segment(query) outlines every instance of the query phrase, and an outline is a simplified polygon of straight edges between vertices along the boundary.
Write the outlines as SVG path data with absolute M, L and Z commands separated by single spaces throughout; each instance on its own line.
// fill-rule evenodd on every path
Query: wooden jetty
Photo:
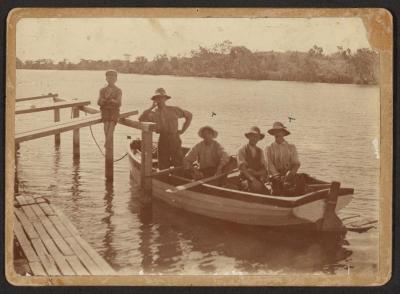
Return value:
M 15 239 L 26 259 L 33 275 L 40 276 L 107 275 L 112 275 L 116 273 L 112 268 L 79 234 L 77 230 L 64 214 L 52 205 L 44 197 L 16 196 L 14 200 L 14 207 L 13 228 Z M 79 160 L 80 148 L 80 128 L 97 124 L 102 122 L 99 109 L 89 106 L 91 101 L 73 101 L 59 98 L 57 94 L 50 93 L 46 95 L 22 98 L 17 98 L 16 102 L 36 100 L 50 98 L 54 102 L 36 107 L 22 108 L 16 107 L 15 114 L 24 114 L 45 111 L 54 111 L 54 123 L 40 128 L 15 133 L 15 146 L 17 150 L 20 144 L 27 141 L 54 135 L 56 147 L 61 143 L 60 133 L 73 131 L 73 158 Z M 142 171 L 142 185 L 145 202 L 151 201 L 151 178 L 144 176 L 152 173 L 152 133 L 154 129 L 154 123 L 144 123 L 129 119 L 129 116 L 138 114 L 137 110 L 120 113 L 119 123 L 129 127 L 142 130 L 143 149 L 148 151 L 142 152 L 143 162 L 147 162 Z M 105 150 L 105 176 L 107 181 L 113 181 L 113 142 Z M 73 118 L 65 121 L 60 121 L 60 109 L 71 108 Z M 79 117 L 81 111 L 90 115 Z M 15 177 L 15 182 L 18 183 L 17 171 Z M 17 157 L 15 157 L 15 166 L 17 163 Z
M 16 147 L 19 148 L 19 144 L 22 142 L 53 135 L 55 136 L 55 145 L 59 147 L 61 140 L 60 135 L 62 132 L 73 131 L 73 158 L 79 161 L 80 155 L 80 128 L 90 126 L 96 124 L 101 123 L 100 110 L 89 106 L 90 101 L 73 101 L 59 98 L 57 94 L 50 93 L 46 95 L 21 98 L 17 98 L 16 102 L 45 99 L 51 98 L 54 102 L 36 107 L 22 108 L 16 108 L 15 114 L 23 114 L 54 110 L 54 123 L 50 125 L 37 129 L 16 133 L 15 138 Z M 137 115 L 138 111 L 135 110 L 122 113 L 120 115 L 119 123 L 129 127 L 142 130 L 142 136 L 146 141 L 145 148 L 150 151 L 146 154 L 151 154 L 152 144 L 152 132 L 154 129 L 154 123 L 144 123 L 127 118 L 132 115 Z M 105 148 L 105 176 L 108 181 L 113 181 L 113 167 L 114 159 L 113 148 L 113 143 Z M 60 121 L 60 109 L 71 108 L 73 119 L 65 121 Z M 149 172 L 143 170 L 143 182 L 146 183 L 146 194 L 151 194 L 151 179 L 144 178 Z M 79 118 L 80 111 L 91 115 Z M 150 170 L 151 173 L 151 165 Z
M 55 110 L 63 108 L 77 107 L 89 105 L 90 101 L 68 101 L 64 102 L 58 103 L 53 103 L 46 105 L 42 105 L 38 107 L 20 108 L 15 109 L 15 114 L 22 114 L 36 112 L 51 110 Z
M 112 267 L 80 236 L 77 230 L 62 212 L 57 209 L 44 198 L 35 198 L 27 196 L 17 196 L 14 205 L 14 233 L 19 246 L 27 260 L 31 273 L 36 276 L 52 276 L 93 275 L 115 275 L 116 273 Z

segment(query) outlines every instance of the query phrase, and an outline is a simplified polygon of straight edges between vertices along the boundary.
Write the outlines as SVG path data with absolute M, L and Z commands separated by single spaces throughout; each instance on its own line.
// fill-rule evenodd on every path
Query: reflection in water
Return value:
M 110 262 L 110 261 L 114 260 L 116 255 L 116 251 L 113 246 L 113 237 L 115 228 L 112 222 L 112 218 L 114 214 L 113 206 L 114 192 L 113 183 L 111 182 L 105 181 L 105 195 L 103 199 L 105 200 L 105 214 L 104 212 L 105 217 L 100 220 L 106 225 L 105 234 L 103 240 L 103 244 L 105 249 L 104 254 L 105 259 Z
M 114 170 L 114 187 L 104 187 L 104 162 L 91 138 L 89 131 L 83 127 L 81 134 L 81 160 L 72 164 L 72 131 L 63 135 L 63 144 L 54 149 L 54 137 L 35 140 L 21 144 L 16 183 L 20 195 L 47 196 L 51 203 L 61 208 L 71 220 L 85 239 L 116 268 L 130 274 L 138 274 L 143 268 L 144 272 L 173 274 L 249 272 L 254 274 L 296 272 L 333 272 L 347 274 L 347 264 L 353 272 L 375 272 L 377 268 L 379 235 L 377 231 L 360 234 L 349 232 L 344 238 L 316 235 L 307 232 L 270 230 L 232 225 L 183 212 L 157 202 L 150 208 L 141 206 L 138 188 L 129 186 L 129 163 L 126 159 L 119 161 Z M 326 180 L 339 179 L 344 186 L 354 187 L 357 191 L 353 200 L 344 212 L 374 218 L 378 216 L 379 162 L 375 157 L 373 141 L 379 134 L 379 88 L 348 85 L 267 81 L 252 81 L 120 74 L 119 83 L 126 98 L 123 107 L 142 110 L 148 107 L 148 100 L 143 98 L 154 90 L 154 84 L 167 84 L 176 104 L 192 111 L 195 118 L 184 136 L 184 144 L 190 146 L 198 141 L 197 130 L 209 122 L 209 108 L 220 114 L 213 119 L 214 128 L 221 130 L 219 139 L 229 153 L 235 152 L 243 142 L 248 123 L 256 124 L 265 131 L 269 128 L 273 121 L 285 119 L 289 112 L 297 117 L 290 124 L 292 133 L 289 141 L 297 143 L 302 160 L 302 169 Z M 62 97 L 81 97 L 83 91 L 89 97 L 96 97 L 99 83 L 104 78 L 95 71 L 77 71 L 17 70 L 18 79 L 17 96 L 28 96 L 56 89 Z M 42 126 L 54 122 L 52 112 L 17 117 L 16 130 L 27 130 L 32 125 Z M 137 135 L 141 133 L 120 125 L 115 132 L 115 151 L 119 154 L 125 153 L 125 134 Z M 97 139 L 103 136 L 102 126 L 93 127 Z M 267 136 L 259 145 L 263 148 L 273 140 Z M 65 112 L 61 119 L 69 119 L 69 113 Z M 339 137 L 342 144 L 336 144 Z
M 317 232 L 292 230 L 272 229 L 258 227 L 239 225 L 200 216 L 173 208 L 156 200 L 151 207 L 142 207 L 138 215 L 142 223 L 140 234 L 140 249 L 143 259 L 142 266 L 145 273 L 189 273 L 226 274 L 234 272 L 251 273 L 313 272 L 335 273 L 338 267 L 344 267 L 343 263 L 339 264 L 353 253 L 344 247 L 348 243 L 344 240 L 345 235 L 323 234 Z M 139 204 L 136 200 L 131 206 Z
M 141 263 L 141 267 L 144 273 L 151 272 L 152 267 L 154 262 L 153 255 L 151 251 L 151 245 L 153 233 L 153 222 L 152 205 L 144 205 L 137 201 L 135 203 L 132 198 L 131 198 L 132 200 L 130 203 L 130 208 L 135 210 L 139 219 L 141 224 L 139 230 L 140 228 L 139 235 L 139 244 L 138 250 L 140 251 L 142 259 Z M 137 210 L 136 208 L 139 204 L 139 209 Z
M 79 161 L 75 161 L 74 159 L 73 163 L 72 172 L 72 184 L 71 188 L 72 200 L 75 205 L 79 205 L 79 203 L 77 202 L 80 198 L 81 192 L 82 192 L 80 186 L 81 186 L 80 175 L 80 166 Z

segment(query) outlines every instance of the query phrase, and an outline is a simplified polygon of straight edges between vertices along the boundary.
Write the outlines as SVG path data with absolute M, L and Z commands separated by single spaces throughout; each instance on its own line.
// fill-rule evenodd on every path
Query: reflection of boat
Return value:
M 152 251 L 144 247 L 142 249 L 147 261 L 156 255 L 157 259 L 146 263 L 145 267 L 147 271 L 166 269 L 179 271 L 179 265 L 182 261 L 187 262 L 191 252 L 196 252 L 196 261 L 192 265 L 193 273 L 201 273 L 224 274 L 232 270 L 244 273 L 254 273 L 319 272 L 334 273 L 346 267 L 345 259 L 353 253 L 346 246 L 347 242 L 344 238 L 346 234 L 326 234 L 318 232 L 299 230 L 292 227 L 275 229 L 256 226 L 243 226 L 182 211 L 157 200 L 150 209 L 142 206 L 139 214 L 158 229 L 145 236 L 153 241 Z M 141 242 L 147 243 L 147 239 Z
M 241 224 L 268 226 L 281 226 L 311 224 L 316 223 L 323 218 L 329 190 L 329 183 L 311 178 L 306 183 L 310 188 L 305 195 L 290 197 L 264 195 L 236 190 L 237 176 L 229 176 L 224 187 L 208 184 L 204 184 L 182 191 L 170 193 L 165 190 L 188 183 L 189 179 L 170 174 L 162 174 L 152 177 L 153 196 L 171 205 L 197 214 Z M 132 150 L 129 145 L 129 155 L 131 174 L 136 182 L 140 181 L 141 154 L 139 149 Z M 337 199 L 336 212 L 346 206 L 351 200 L 354 190 L 349 188 L 340 188 Z M 153 170 L 155 173 L 157 166 L 157 160 L 153 158 Z

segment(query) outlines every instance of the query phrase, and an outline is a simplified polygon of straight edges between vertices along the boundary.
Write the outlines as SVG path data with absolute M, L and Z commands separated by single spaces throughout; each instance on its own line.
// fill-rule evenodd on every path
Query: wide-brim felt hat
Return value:
M 283 135 L 286 136 L 290 134 L 290 133 L 284 125 L 280 122 L 275 122 L 272 128 L 268 130 L 268 133 L 274 136 L 278 131 L 282 131 L 286 134 Z
M 155 96 L 154 94 L 151 98 L 151 100 L 154 100 L 160 98 L 170 99 L 171 97 L 167 95 L 165 89 L 163 88 L 158 88 L 155 92 Z
M 203 138 L 203 132 L 206 130 L 208 130 L 212 132 L 213 133 L 213 137 L 216 138 L 218 136 L 218 132 L 210 126 L 204 126 L 200 128 L 198 132 L 199 137 Z
M 261 133 L 260 129 L 258 127 L 254 126 L 255 127 L 251 127 L 249 131 L 245 133 L 245 137 L 248 138 L 250 134 L 254 134 L 259 135 L 260 139 L 258 140 L 260 140 L 264 139 L 265 135 L 266 134 Z

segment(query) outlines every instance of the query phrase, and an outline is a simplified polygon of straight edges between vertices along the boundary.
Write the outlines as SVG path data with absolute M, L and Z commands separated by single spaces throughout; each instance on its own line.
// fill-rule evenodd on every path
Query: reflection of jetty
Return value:
M 64 275 L 107 275 L 116 273 L 105 260 L 81 237 L 76 229 L 63 213 L 50 204 L 48 200 L 42 197 L 16 196 L 14 200 L 14 234 L 21 250 L 28 263 L 31 272 L 35 275 L 47 275 L 51 276 Z M 40 128 L 15 133 L 15 145 L 18 150 L 20 143 L 31 140 L 48 136 L 55 136 L 55 146 L 60 146 L 60 134 L 69 131 L 73 131 L 73 160 L 80 162 L 80 128 L 97 124 L 102 122 L 99 110 L 89 106 L 90 101 L 70 101 L 59 98 L 57 94 L 51 94 L 47 95 L 15 99 L 18 102 L 50 98 L 54 101 L 48 104 L 26 108 L 16 107 L 15 115 L 46 111 L 54 111 L 54 123 Z M 143 162 L 148 163 L 143 165 L 141 176 L 145 195 L 151 195 L 151 178 L 145 176 L 151 174 L 152 165 L 152 139 L 153 123 L 140 123 L 127 117 L 138 114 L 137 110 L 120 113 L 119 123 L 126 126 L 142 130 L 143 153 Z M 105 148 L 105 176 L 108 183 L 113 182 L 113 138 L 111 138 L 111 144 Z M 60 121 L 60 112 L 61 108 L 71 108 L 73 118 L 65 121 Z M 15 192 L 18 193 L 18 177 L 16 168 L 15 177 Z M 80 110 L 89 116 L 79 117 Z M 15 156 L 15 163 L 17 166 L 17 156 Z

